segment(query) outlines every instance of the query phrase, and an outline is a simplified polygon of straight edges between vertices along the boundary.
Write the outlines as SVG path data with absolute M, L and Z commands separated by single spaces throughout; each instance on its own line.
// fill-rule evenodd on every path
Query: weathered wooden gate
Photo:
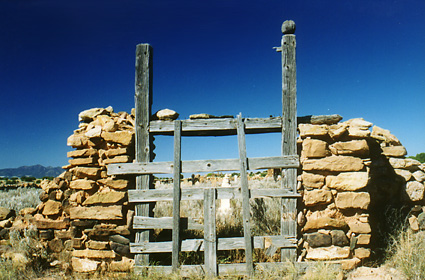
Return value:
M 252 275 L 257 264 L 253 264 L 253 248 L 265 249 L 265 242 L 281 249 L 281 259 L 295 261 L 296 257 L 296 203 L 298 196 L 296 186 L 297 168 L 299 164 L 296 147 L 297 122 L 296 113 L 296 76 L 294 23 L 286 21 L 282 27 L 283 34 L 281 45 L 277 50 L 282 52 L 282 117 L 264 118 L 242 118 L 241 114 L 234 118 L 165 121 L 151 120 L 152 90 L 152 47 L 146 43 L 138 45 L 136 51 L 135 107 L 136 111 L 136 163 L 115 164 L 107 166 L 110 175 L 136 174 L 136 189 L 128 192 L 129 202 L 137 204 L 132 228 L 138 230 L 135 240 L 130 247 L 132 253 L 136 253 L 136 267 L 162 269 L 169 272 L 179 269 L 183 272 L 187 269 L 212 276 L 234 272 Z M 225 135 L 237 135 L 239 151 L 239 159 L 181 161 L 181 136 L 223 136 Z M 249 198 L 272 197 L 281 199 L 281 234 L 276 236 L 251 236 Z M 242 199 L 244 237 L 216 238 L 216 217 L 215 204 L 216 199 Z M 181 173 L 215 172 L 216 171 L 240 171 L 240 186 L 231 188 L 180 188 Z M 276 157 L 246 158 L 245 134 L 282 132 L 282 155 Z M 192 239 L 180 240 L 180 230 L 193 228 L 192 220 L 180 218 L 180 204 L 181 200 L 204 200 L 204 239 Z M 280 189 L 249 189 L 247 171 L 267 168 L 283 168 L 282 185 Z M 174 135 L 174 162 L 152 162 L 153 135 Z M 246 264 L 217 264 L 217 251 L 243 249 L 245 253 Z M 178 255 L 183 251 L 204 251 L 205 261 L 204 265 L 179 265 Z M 154 203 L 160 201 L 173 201 L 173 217 L 154 218 L 151 211 Z M 153 185 L 153 174 L 170 174 L 173 173 L 173 189 L 155 189 Z M 149 253 L 172 253 L 172 266 L 150 266 Z M 172 242 L 151 242 L 149 237 L 151 229 L 172 229 Z M 278 263 L 261 263 L 262 266 L 280 265 Z

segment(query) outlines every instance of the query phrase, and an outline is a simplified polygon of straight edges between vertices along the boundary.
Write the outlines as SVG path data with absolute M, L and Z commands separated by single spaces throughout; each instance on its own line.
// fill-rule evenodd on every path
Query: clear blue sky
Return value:
M 183 119 L 194 113 L 227 114 L 242 114 L 247 117 L 266 117 L 281 114 L 281 84 L 280 55 L 271 48 L 280 45 L 281 36 L 280 27 L 284 20 L 293 19 L 297 25 L 298 115 L 340 114 L 346 120 L 356 117 L 361 117 L 381 127 L 391 130 L 407 148 L 409 155 L 425 152 L 425 0 L 392 1 L 376 0 L 289 1 L 285 0 L 251 1 L 234 0 L 178 1 L 114 1 L 0 0 L 0 90 L 2 106 L 0 112 L 0 168 L 37 164 L 59 166 L 67 164 L 66 152 L 72 149 L 66 146 L 66 139 L 78 125 L 78 112 L 89 108 L 113 106 L 116 111 L 130 111 L 134 101 L 134 76 L 135 48 L 138 43 L 150 43 L 154 49 L 154 82 L 153 111 L 163 108 L 175 109 Z M 237 157 L 237 142 L 235 136 L 222 139 L 183 139 L 183 159 L 230 158 Z M 251 136 L 247 139 L 248 156 L 280 155 L 279 134 L 271 137 Z M 158 137 L 158 160 L 172 160 L 172 137 Z

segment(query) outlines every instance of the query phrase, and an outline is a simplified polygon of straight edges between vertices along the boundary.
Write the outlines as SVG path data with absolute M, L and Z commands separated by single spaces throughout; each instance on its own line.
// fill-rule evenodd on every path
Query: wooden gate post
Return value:
M 141 163 L 146 162 L 150 162 L 152 153 L 151 149 L 152 145 L 152 137 L 149 133 L 149 125 L 151 113 L 152 99 L 152 71 L 153 61 L 152 57 L 153 51 L 152 47 L 148 44 L 139 44 L 136 48 L 136 58 L 135 89 L 135 121 L 136 125 L 135 134 L 135 154 L 136 162 Z M 148 174 L 146 175 L 140 175 L 136 177 L 136 189 L 139 190 L 153 188 L 153 175 Z M 142 204 L 137 204 L 135 208 L 135 216 L 150 216 L 152 206 L 147 203 Z M 149 230 L 143 230 L 140 232 L 136 233 L 135 240 L 136 243 L 149 242 Z M 135 261 L 136 265 L 149 265 L 149 254 L 139 254 L 135 256 Z
M 282 155 L 297 155 L 296 139 L 297 135 L 297 125 L 296 86 L 296 41 L 294 33 L 295 31 L 295 22 L 288 20 L 282 24 L 282 31 L 283 35 L 281 43 L 282 61 L 282 150 Z M 296 237 L 297 233 L 296 222 L 296 213 L 297 199 L 282 199 L 281 224 L 281 234 Z M 296 194 L 297 190 L 297 168 L 284 169 L 282 176 L 282 187 L 287 188 Z M 296 249 L 281 249 L 281 257 L 282 261 L 288 260 L 292 261 L 296 261 Z

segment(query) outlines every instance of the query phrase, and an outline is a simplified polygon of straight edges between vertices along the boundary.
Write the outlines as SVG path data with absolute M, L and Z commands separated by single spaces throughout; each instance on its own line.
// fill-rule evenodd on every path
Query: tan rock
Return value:
M 342 260 L 340 261 L 341 267 L 341 269 L 348 271 L 348 270 L 352 270 L 359 266 L 361 262 L 361 260 L 355 257 L 351 259 Z
M 403 177 L 403 178 L 406 182 L 410 180 L 412 176 L 412 173 L 410 171 L 403 169 L 394 169 L 395 173 L 400 176 Z
M 343 123 L 346 124 L 350 126 L 351 127 L 357 127 L 366 129 L 370 128 L 373 124 L 370 122 L 366 121 L 362 118 L 355 118 L 348 120 Z
M 365 138 L 369 137 L 371 133 L 369 129 L 367 128 L 359 127 L 355 127 L 349 126 L 348 129 L 348 135 L 352 137 L 359 138 Z
M 70 136 L 69 136 L 67 140 L 67 145 L 76 148 L 80 148 L 87 147 L 89 143 L 89 138 L 84 135 L 78 134 L 74 134 Z
M 107 150 L 105 151 L 105 155 L 109 158 L 116 156 L 121 155 L 129 154 L 129 149 L 125 147 L 126 148 L 120 148 Z
M 91 179 L 95 179 L 93 180 L 99 179 L 101 169 L 96 167 L 75 167 L 71 169 L 71 170 L 76 177 L 80 179 L 84 179 L 86 178 Z
M 23 216 L 28 215 L 34 215 L 36 212 L 37 211 L 36 208 L 30 207 L 22 209 L 19 211 L 19 215 Z
M 112 158 L 108 158 L 103 161 L 103 163 L 107 165 L 107 164 L 118 163 L 124 163 L 131 162 L 132 160 L 132 158 L 130 156 L 126 155 L 122 155 L 120 156 L 116 156 Z
M 86 157 L 92 157 L 98 154 L 96 149 L 80 149 L 82 150 L 77 150 L 71 151 L 67 153 L 67 157 L 71 158 Z
M 370 197 L 369 193 L 363 192 L 342 192 L 337 194 L 337 196 L 335 200 L 335 205 L 336 203 L 337 208 L 341 209 L 354 208 L 367 209 L 370 203 Z
M 97 162 L 97 158 L 91 157 L 88 157 L 84 158 L 80 158 L 70 159 L 69 162 L 71 166 L 79 166 L 92 164 Z
M 418 220 L 416 216 L 412 216 L 408 219 L 410 226 L 410 228 L 415 231 L 419 231 L 419 224 Z
M 70 216 L 71 220 L 78 219 L 82 219 L 113 220 L 122 219 L 123 217 L 122 210 L 122 206 L 118 205 L 112 206 L 103 206 L 81 207 L 70 207 Z
M 9 219 L 4 220 L 0 221 L 0 229 L 7 228 L 11 226 L 12 224 L 11 220 Z
M 102 132 L 101 136 L 105 141 L 120 144 L 124 146 L 129 146 L 133 141 L 134 137 L 134 133 L 129 131 L 118 131 L 116 132 Z
M 415 180 L 419 182 L 421 182 L 425 181 L 425 172 L 421 171 L 422 170 L 418 170 L 412 173 L 412 174 Z
M 127 272 L 132 270 L 134 266 L 135 263 L 133 259 L 122 257 L 122 260 L 120 261 L 112 261 L 109 266 L 109 270 L 111 271 L 118 272 Z
M 71 204 L 73 205 L 78 204 L 79 205 L 83 203 L 86 197 L 86 193 L 83 191 L 79 191 L 70 195 L 69 200 L 70 202 L 74 202 L 76 204 Z
M 304 199 L 303 199 L 306 206 L 311 206 L 321 204 L 327 204 L 331 202 L 333 198 L 331 191 L 320 189 L 314 189 L 316 190 L 308 191 L 304 191 Z
M 362 170 L 364 166 L 363 161 L 359 158 L 354 157 L 350 156 L 331 156 L 321 159 L 309 159 L 304 161 L 302 165 L 303 170 L 308 171 L 332 171 L 339 172 L 358 171 Z
M 99 250 L 108 250 L 109 248 L 109 242 L 105 241 L 101 241 L 89 240 L 86 244 L 86 245 L 88 249 Z
M 421 183 L 416 181 L 408 181 L 406 185 L 406 191 L 411 201 L 421 201 L 424 197 L 424 192 L 425 188 L 424 184 Z
M 309 158 L 316 158 L 325 157 L 331 154 L 327 147 L 327 142 L 321 140 L 313 139 L 305 139 L 302 144 L 302 156 Z
M 306 259 L 310 260 L 323 261 L 329 260 L 344 259 L 349 258 L 350 254 L 350 247 L 343 247 L 333 246 L 333 245 L 329 247 L 309 248 L 307 251 Z
M 57 184 L 53 181 L 47 180 L 49 179 L 45 179 L 41 181 L 40 186 L 42 190 L 46 193 L 50 193 L 53 190 L 59 189 L 60 188 L 58 184 Z
M 357 237 L 357 245 L 369 245 L 371 240 L 371 234 L 359 234 Z
M 93 121 L 94 118 L 99 115 L 105 114 L 109 114 L 109 112 L 103 108 L 94 108 L 90 109 L 80 112 L 78 117 L 80 122 L 88 122 L 86 123 Z
M 407 152 L 404 146 L 391 146 L 387 147 L 384 147 L 382 148 L 383 152 L 382 154 L 389 157 L 404 157 L 407 153 Z
M 117 203 L 125 198 L 126 194 L 125 192 L 109 191 L 111 192 L 98 192 L 91 196 L 86 199 L 83 203 L 84 206 L 88 205 L 101 204 L 110 204 Z
M 96 250 L 86 249 L 84 250 L 75 250 L 72 252 L 72 256 L 75 257 L 79 258 L 98 259 L 113 259 L 117 256 L 116 255 L 113 251 L 109 250 Z
M 76 179 L 78 180 L 71 181 L 69 185 L 70 188 L 72 189 L 89 190 L 93 189 L 97 186 L 95 181 L 86 179 Z
M 354 251 L 355 258 L 356 257 L 360 259 L 362 259 L 369 258 L 371 254 L 371 250 L 367 248 L 356 248 Z
M 97 125 L 87 131 L 84 135 L 89 138 L 99 137 L 101 136 L 102 128 L 102 127 Z
M 301 176 L 302 180 L 302 184 L 306 187 L 313 188 L 321 188 L 324 184 L 325 180 L 325 176 L 322 175 L 305 172 L 303 172 Z
M 49 201 L 45 202 L 44 207 L 42 213 L 44 215 L 56 215 L 60 213 L 62 209 L 62 205 L 60 202 L 52 200 L 47 200 Z
M 323 125 L 303 124 L 299 124 L 298 127 L 300 134 L 300 136 L 304 138 L 308 136 L 324 136 L 328 134 L 328 127 L 327 125 Z
M 364 223 L 360 221 L 356 218 L 348 217 L 346 217 L 346 221 L 349 227 L 350 231 L 354 233 L 365 234 L 371 233 L 371 228 L 369 223 Z
M 164 109 L 157 111 L 154 115 L 157 119 L 162 120 L 174 120 L 178 118 L 179 114 L 173 110 L 169 109 Z
M 341 142 L 337 142 L 329 146 L 329 148 L 333 154 L 338 155 L 349 155 L 356 156 L 365 157 L 369 155 L 369 148 L 368 144 L 366 140 L 362 139 L 363 140 L 356 140 Z
M 367 186 L 369 179 L 368 172 L 346 172 L 338 174 L 337 176 L 326 176 L 326 185 L 328 188 L 335 189 L 339 191 L 355 191 L 363 188 Z
M 334 124 L 336 125 L 331 125 L 329 126 L 329 130 L 328 132 L 331 138 L 336 139 L 340 138 L 343 135 L 347 132 L 347 129 L 348 125 L 346 124 Z
M 389 158 L 389 162 L 393 168 L 398 169 L 416 170 L 420 168 L 418 167 L 422 164 L 420 162 L 414 159 L 408 158 L 402 159 L 404 158 Z
M 372 130 L 371 137 L 384 142 L 387 143 L 394 145 L 401 145 L 400 141 L 395 136 L 391 134 L 389 130 L 384 129 L 377 126 L 374 126 Z
M 71 263 L 73 271 L 82 273 L 93 272 L 97 271 L 98 268 L 101 262 L 99 261 L 92 260 L 86 259 L 84 259 L 73 257 L 72 256 Z
M 344 220 L 340 219 L 333 218 L 327 217 L 322 217 L 315 219 L 307 218 L 307 221 L 303 229 L 305 231 L 322 229 L 329 228 L 340 228 L 342 229 L 347 227 L 347 224 Z
M 109 178 L 107 179 L 102 179 L 98 180 L 99 183 L 116 190 L 122 190 L 128 188 L 130 183 L 128 180 L 120 179 L 114 180 Z
M 61 220 L 41 219 L 35 219 L 32 223 L 39 229 L 64 229 L 68 228 L 69 224 L 69 220 Z

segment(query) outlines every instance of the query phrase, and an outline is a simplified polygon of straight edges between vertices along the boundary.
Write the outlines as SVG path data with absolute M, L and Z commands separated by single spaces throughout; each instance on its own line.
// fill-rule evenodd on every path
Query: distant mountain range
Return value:
M 31 166 L 23 166 L 16 168 L 12 168 L 0 169 L 0 176 L 5 177 L 17 177 L 30 176 L 38 178 L 49 177 L 55 177 L 61 174 L 64 170 L 60 167 L 53 167 L 49 166 L 47 167 L 40 165 L 33 165 Z

